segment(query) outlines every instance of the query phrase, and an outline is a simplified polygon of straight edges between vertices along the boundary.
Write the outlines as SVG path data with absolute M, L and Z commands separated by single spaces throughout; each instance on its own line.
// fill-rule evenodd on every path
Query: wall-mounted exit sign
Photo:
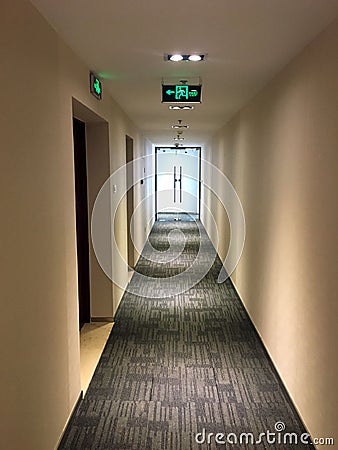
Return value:
M 102 98 L 102 84 L 99 78 L 92 72 L 90 72 L 90 92 L 99 100 L 103 99 Z
M 172 103 L 201 103 L 201 91 L 202 85 L 162 85 L 162 102 L 165 103 L 169 102 Z

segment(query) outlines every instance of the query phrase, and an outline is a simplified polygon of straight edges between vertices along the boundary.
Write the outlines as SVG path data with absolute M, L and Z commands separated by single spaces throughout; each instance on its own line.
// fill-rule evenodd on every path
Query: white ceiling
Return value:
M 156 144 L 172 145 L 175 133 L 170 126 L 180 118 L 191 127 L 183 133 L 186 145 L 202 145 L 208 136 L 223 125 L 308 43 L 338 15 L 338 0 L 173 0 L 169 1 L 153 0 L 32 0 L 35 5 L 55 29 L 89 67 L 104 79 L 104 93 L 108 91 L 141 130 Z M 192 111 L 170 111 L 167 104 L 161 104 L 161 80 L 174 83 L 182 79 L 195 83 L 201 77 L 203 85 L 203 102 Z M 206 61 L 176 63 L 164 61 L 163 53 L 187 53 L 196 52 L 207 53 Z

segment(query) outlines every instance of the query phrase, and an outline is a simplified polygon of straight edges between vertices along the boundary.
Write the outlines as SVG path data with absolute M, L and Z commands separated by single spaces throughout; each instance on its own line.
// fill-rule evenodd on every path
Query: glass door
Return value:
M 200 148 L 180 148 L 162 147 L 156 149 L 156 213 L 187 213 L 195 215 L 199 215 L 200 153 Z

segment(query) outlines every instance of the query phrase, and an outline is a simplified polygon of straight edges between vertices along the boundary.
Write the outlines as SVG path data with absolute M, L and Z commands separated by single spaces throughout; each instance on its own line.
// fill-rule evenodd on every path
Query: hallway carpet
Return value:
M 147 298 L 126 292 L 121 302 L 113 329 L 86 395 L 77 408 L 67 428 L 59 449 L 168 450 L 211 449 L 229 448 L 233 449 L 258 448 L 277 449 L 312 448 L 308 445 L 283 443 L 284 433 L 275 431 L 275 424 L 280 421 L 279 430 L 286 426 L 285 432 L 301 434 L 305 431 L 230 280 L 219 285 L 216 281 L 222 264 L 217 257 L 204 229 L 198 221 L 163 221 L 155 223 L 147 244 L 137 266 L 137 272 L 157 278 L 157 286 L 142 282 L 135 273 L 130 284 L 145 296 L 147 289 L 156 290 L 156 295 L 163 294 L 163 298 L 152 298 L 152 290 Z M 203 260 L 213 266 L 199 283 L 183 293 L 171 297 L 170 277 L 186 270 L 195 260 L 202 241 L 204 242 Z M 183 242 L 184 249 L 180 257 L 171 260 L 168 256 L 177 247 L 169 248 L 168 234 L 175 229 L 181 231 L 171 236 L 179 248 Z M 258 439 L 260 433 L 276 433 L 274 443 L 270 434 L 270 445 L 263 436 L 261 443 L 253 445 L 251 439 Z M 160 254 L 153 249 L 166 252 L 161 263 Z M 253 433 L 246 438 L 240 438 L 240 433 Z M 152 253 L 157 253 L 156 262 L 150 260 Z M 216 433 L 224 433 L 218 436 L 219 443 L 214 442 Z M 215 433 L 210 437 L 208 445 L 208 433 Z

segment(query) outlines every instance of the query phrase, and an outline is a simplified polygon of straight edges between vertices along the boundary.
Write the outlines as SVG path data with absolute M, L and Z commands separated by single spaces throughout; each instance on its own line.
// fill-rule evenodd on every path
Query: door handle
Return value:
M 174 203 L 176 203 L 176 180 L 177 182 L 176 177 L 176 166 L 174 166 L 174 185 L 173 189 L 174 197 Z
M 180 203 L 182 203 L 182 166 L 180 166 L 180 176 L 179 180 L 180 184 Z

